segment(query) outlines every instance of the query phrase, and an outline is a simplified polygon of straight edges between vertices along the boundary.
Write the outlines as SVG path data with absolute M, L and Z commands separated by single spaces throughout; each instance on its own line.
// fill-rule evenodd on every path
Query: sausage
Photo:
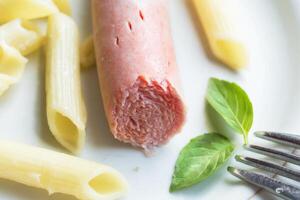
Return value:
M 166 143 L 175 133 L 179 132 L 185 120 L 185 107 L 179 89 L 179 79 L 169 22 L 166 1 L 162 0 L 92 0 L 93 20 L 93 32 L 97 62 L 99 79 L 106 116 L 111 130 L 115 138 L 119 140 L 147 150 Z

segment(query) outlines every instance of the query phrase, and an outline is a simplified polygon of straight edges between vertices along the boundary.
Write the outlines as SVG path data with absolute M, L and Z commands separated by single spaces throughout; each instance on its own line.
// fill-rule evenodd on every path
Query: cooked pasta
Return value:
M 89 68 L 96 65 L 95 51 L 94 50 L 93 38 L 94 37 L 90 36 L 86 38 L 81 45 L 80 50 L 80 61 L 82 68 Z
M 237 34 L 235 34 L 236 27 L 235 26 L 232 15 L 233 9 L 228 9 L 230 8 L 227 1 L 221 0 L 191 0 L 204 29 L 213 55 L 222 62 L 232 68 L 237 69 L 242 67 L 246 65 L 247 61 L 247 57 L 245 47 L 241 41 L 236 38 Z
M 54 3 L 50 0 L 0 0 L 0 24 L 5 23 L 18 18 L 23 19 L 33 19 L 45 17 L 50 15 L 56 12 L 58 12 L 58 10 Z
M 0 41 L 4 41 L 9 45 L 15 48 L 20 51 L 23 55 L 27 55 L 31 53 L 39 48 L 43 45 L 44 37 L 40 32 L 38 28 L 34 23 L 24 20 L 17 19 L 0 26 Z
M 19 51 L 12 47 L 7 45 L 4 41 L 0 42 L 0 97 L 12 84 L 17 83 L 24 70 L 24 68 L 27 62 L 27 59 L 20 54 Z
M 49 17 L 48 26 L 48 33 L 47 54 L 46 58 L 47 62 L 46 71 L 46 80 L 47 108 L 48 123 L 51 131 L 58 141 L 66 148 L 74 153 L 78 153 L 81 149 L 84 143 L 85 137 L 86 113 L 81 91 L 79 56 L 79 42 L 78 29 L 74 21 L 67 15 L 59 13 Z
M 68 15 L 71 15 L 72 13 L 70 2 L 70 0 L 53 0 L 55 4 L 56 4 L 60 11 Z
M 127 189 L 127 183 L 120 173 L 110 167 L 68 155 L 36 147 L 8 141 L 1 140 L 0 143 L 0 178 L 2 178 L 18 182 L 30 186 L 46 189 L 50 194 L 57 193 L 62 193 L 72 195 L 83 200 L 103 200 L 116 199 L 124 195 Z

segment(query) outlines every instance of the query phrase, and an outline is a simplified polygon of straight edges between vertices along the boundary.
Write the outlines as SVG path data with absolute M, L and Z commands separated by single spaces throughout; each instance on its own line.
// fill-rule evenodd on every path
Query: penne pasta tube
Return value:
M 40 32 L 37 26 L 33 23 L 28 21 L 18 19 L 13 21 L 12 21 L 0 26 L 0 41 L 4 41 L 9 45 L 15 48 L 20 51 L 23 55 L 27 55 L 31 53 L 39 48 L 43 45 L 44 38 Z
M 209 45 L 213 55 L 219 60 L 228 66 L 234 69 L 238 69 L 245 66 L 247 62 L 247 56 L 246 52 L 245 47 L 242 42 L 238 40 L 237 35 L 235 29 L 235 25 L 233 21 L 232 13 L 234 10 L 230 8 L 227 1 L 221 0 L 191 0 L 191 1 L 199 19 L 201 22 L 207 37 Z
M 71 15 L 72 13 L 71 5 L 70 4 L 70 0 L 53 0 L 56 5 L 59 9 L 60 11 L 68 15 Z
M 77 26 L 73 20 L 69 16 L 59 13 L 49 17 L 48 24 L 48 33 L 46 75 L 47 112 L 49 128 L 58 141 L 66 148 L 74 153 L 78 153 L 81 149 L 84 143 L 85 137 L 86 113 L 81 91 L 79 56 L 79 39 Z
M 23 73 L 25 66 L 27 62 L 27 59 L 20 54 L 15 48 L 9 46 L 5 43 L 4 42 L 0 42 L 0 96 L 13 84 L 17 82 L 20 78 Z
M 14 79 L 13 79 L 10 77 L 6 75 L 2 74 L 0 74 L 0 97 L 13 83 L 14 85 Z
M 80 50 L 80 59 L 81 67 L 84 68 L 89 68 L 96 65 L 95 51 L 94 49 L 93 38 L 94 37 L 90 36 L 86 38 L 81 45 Z
M 5 23 L 18 18 L 23 19 L 33 19 L 45 17 L 50 15 L 56 12 L 58 12 L 58 10 L 56 6 L 53 2 L 52 0 L 0 0 L 0 24 Z
M 120 173 L 110 167 L 81 159 L 73 156 L 27 145 L 6 141 L 0 141 L 0 178 L 2 178 L 18 182 L 29 186 L 46 189 L 50 194 L 57 193 L 62 193 L 72 195 L 83 200 L 103 200 L 116 199 L 124 195 L 127 189 L 127 183 Z

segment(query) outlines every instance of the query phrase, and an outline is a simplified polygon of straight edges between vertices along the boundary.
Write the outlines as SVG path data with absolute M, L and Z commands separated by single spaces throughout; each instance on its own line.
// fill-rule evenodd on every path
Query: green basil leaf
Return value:
M 191 186 L 202 181 L 217 171 L 230 156 L 234 149 L 233 144 L 225 137 L 219 134 L 215 133 L 209 133 L 197 137 L 193 139 L 184 147 L 179 156 L 176 162 L 175 169 L 173 174 L 172 181 L 170 188 L 170 192 L 171 192 Z
M 248 142 L 247 138 L 253 122 L 253 109 L 252 104 L 248 96 L 245 91 L 236 84 L 226 81 L 213 78 L 212 77 L 209 81 L 207 94 L 206 98 L 209 103 L 222 117 L 227 123 L 230 126 L 236 131 L 244 136 L 244 143 L 247 144 Z

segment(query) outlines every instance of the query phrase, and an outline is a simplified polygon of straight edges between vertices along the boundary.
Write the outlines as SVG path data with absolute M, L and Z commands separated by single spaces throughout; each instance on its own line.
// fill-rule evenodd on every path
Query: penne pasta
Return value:
M 71 5 L 70 4 L 70 0 L 53 0 L 56 5 L 59 9 L 60 11 L 68 15 L 71 15 L 72 13 Z
M 0 97 L 10 86 L 11 85 L 14 83 L 14 80 L 10 78 L 10 77 L 6 75 L 0 74 Z
M 58 12 L 58 10 L 54 3 L 50 0 L 0 0 L 0 24 L 5 23 L 18 18 L 23 19 L 33 19 L 45 17 L 50 15 L 56 12 Z
M 73 20 L 68 16 L 60 13 L 49 16 L 48 25 L 48 33 L 46 75 L 47 112 L 49 128 L 58 141 L 66 148 L 74 153 L 78 153 L 81 149 L 84 143 L 85 137 L 86 111 L 82 96 L 80 78 L 79 51 L 79 39 L 77 26 Z
M 247 57 L 245 47 L 242 42 L 237 39 L 235 31 L 235 26 L 232 15 L 233 10 L 228 7 L 228 2 L 221 0 L 191 0 L 192 2 L 198 17 L 201 22 L 207 37 L 209 45 L 213 55 L 219 60 L 228 66 L 234 69 L 238 69 L 246 65 L 247 61 Z
M 124 195 L 127 189 L 127 183 L 120 173 L 110 167 L 81 159 L 73 156 L 27 145 L 6 141 L 0 141 L 0 178 L 2 178 L 18 182 L 29 186 L 46 189 L 50 194 L 57 193 L 62 193 L 72 195 L 83 200 L 108 200 L 116 199 Z
M 43 45 L 44 38 L 42 34 L 40 32 L 37 26 L 33 23 L 28 21 L 18 19 L 13 21 L 12 21 L 0 26 L 0 41 L 4 41 L 9 45 L 15 48 L 19 51 L 24 55 L 27 55 L 31 53 L 39 48 Z
M 17 82 L 20 78 L 24 70 L 25 66 L 27 62 L 27 59 L 20 54 L 15 48 L 9 46 L 4 42 L 0 42 L 0 96 L 13 84 Z
M 94 49 L 93 38 L 94 37 L 90 36 L 86 38 L 81 45 L 80 50 L 80 59 L 81 67 L 84 68 L 88 68 L 92 67 L 96 65 L 95 51 Z

